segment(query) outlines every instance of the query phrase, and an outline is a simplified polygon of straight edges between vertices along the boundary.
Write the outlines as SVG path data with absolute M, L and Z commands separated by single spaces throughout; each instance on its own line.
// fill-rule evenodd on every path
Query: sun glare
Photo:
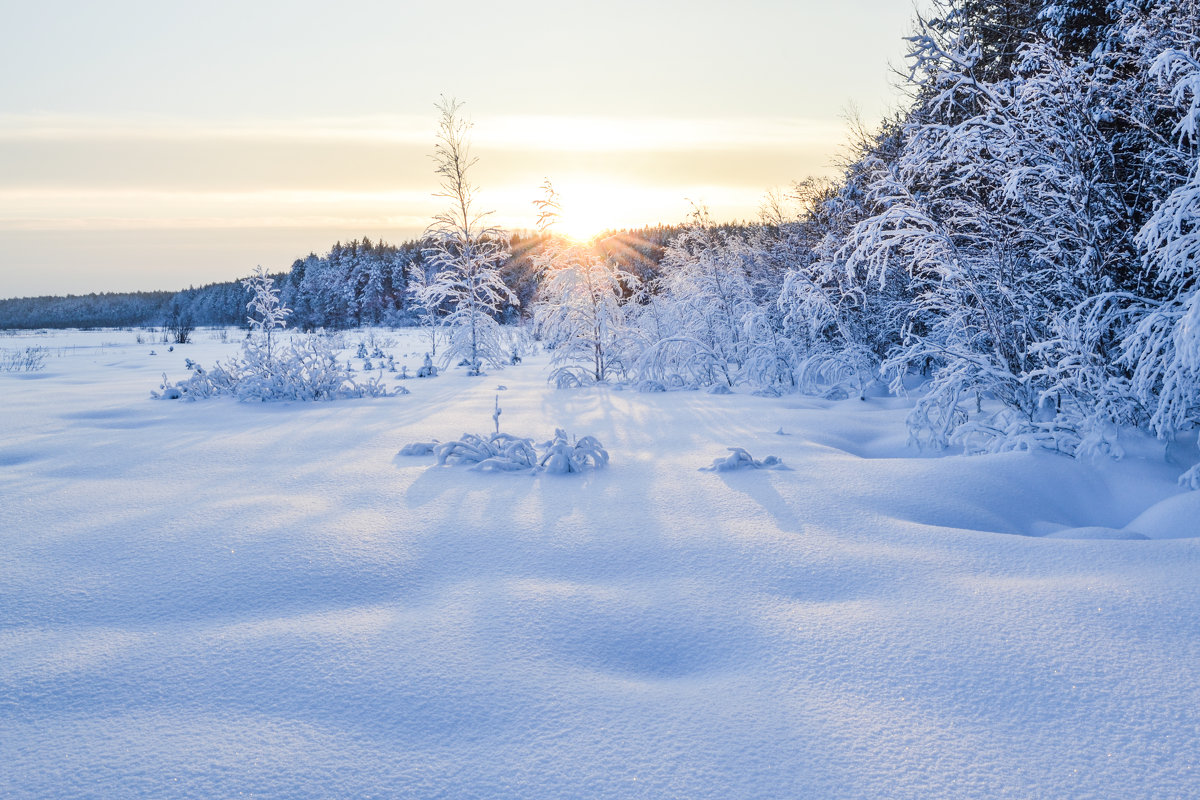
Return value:
M 556 228 L 558 232 L 578 242 L 589 242 L 602 232 L 621 226 L 624 213 L 631 199 L 630 194 L 632 187 L 621 187 L 595 183 L 571 183 L 560 186 L 556 184 L 560 200 L 560 214 Z

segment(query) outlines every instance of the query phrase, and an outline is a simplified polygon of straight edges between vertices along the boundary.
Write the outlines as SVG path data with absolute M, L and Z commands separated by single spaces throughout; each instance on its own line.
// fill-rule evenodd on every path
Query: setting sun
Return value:
M 605 202 L 601 194 L 583 193 L 578 195 L 573 195 L 569 201 L 564 201 L 558 227 L 561 233 L 576 241 L 588 242 L 605 229 L 612 228 L 613 206 Z
M 553 231 L 578 242 L 589 242 L 604 231 L 652 224 L 661 218 L 663 208 L 669 208 L 673 219 L 685 214 L 686 202 L 681 196 L 669 196 L 657 188 L 633 184 L 592 179 L 582 176 L 552 181 L 558 206 L 557 218 L 552 227 Z

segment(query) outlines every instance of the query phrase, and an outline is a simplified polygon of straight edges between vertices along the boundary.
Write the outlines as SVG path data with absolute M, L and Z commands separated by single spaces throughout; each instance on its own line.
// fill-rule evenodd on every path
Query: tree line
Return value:
M 416 325 L 417 311 L 413 306 L 409 282 L 413 269 L 424 266 L 428 239 L 413 239 L 397 245 L 365 238 L 335 243 L 327 253 L 296 259 L 287 270 L 270 273 L 280 288 L 282 298 L 294 311 L 293 324 L 306 329 L 342 329 L 365 325 Z M 240 280 L 208 284 L 179 291 L 149 291 L 0 299 L 0 329 L 160 327 L 181 319 L 195 326 L 248 326 L 247 307 L 251 295 Z M 518 300 L 500 310 L 503 320 L 512 321 L 533 304 L 538 278 L 532 261 L 546 238 L 534 233 L 511 235 L 511 254 L 499 266 L 503 280 Z M 595 246 L 613 250 L 612 258 L 642 271 L 654 270 L 671 236 L 679 227 L 659 226 L 611 233 Z M 633 247 L 617 243 L 621 240 L 633 242 Z

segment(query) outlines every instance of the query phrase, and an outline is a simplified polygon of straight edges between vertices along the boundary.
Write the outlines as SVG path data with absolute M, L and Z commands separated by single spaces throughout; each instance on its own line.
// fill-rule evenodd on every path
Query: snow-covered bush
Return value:
M 232 396 L 242 401 L 313 401 L 386 396 L 388 390 L 377 375 L 364 381 L 356 380 L 348 364 L 339 359 L 340 352 L 326 337 L 316 334 L 297 334 L 284 344 L 273 342 L 274 355 L 268 359 L 265 347 L 247 341 L 241 356 L 236 356 L 208 370 L 193 362 L 189 378 L 172 384 L 164 381 L 161 392 L 153 393 L 158 398 L 196 400 L 219 396 Z
M 540 467 L 545 471 L 552 474 L 560 474 L 575 473 L 603 467 L 608 463 L 609 455 L 596 438 L 591 436 L 585 436 L 572 442 L 564 429 L 556 429 L 554 438 L 540 445 L 545 453 L 538 462 Z
M 661 390 L 711 385 L 720 382 L 728 386 L 733 385 L 735 373 L 723 356 L 699 339 L 686 336 L 671 336 L 657 341 L 645 349 L 635 363 L 635 372 L 640 377 L 639 387 L 650 385 L 661 386 Z
M 232 396 L 242 401 L 313 401 L 387 395 L 387 390 L 378 377 L 356 382 L 349 364 L 339 360 L 340 349 L 336 339 L 318 334 L 296 334 L 282 346 L 279 339 L 290 310 L 281 303 L 273 282 L 261 269 L 244 283 L 254 294 L 247 307 L 255 314 L 250 319 L 252 331 L 243 343 L 242 354 L 206 370 L 198 363 L 188 360 L 189 378 L 173 384 L 164 379 L 159 392 L 151 392 L 155 398 L 195 400 L 224 395 Z
M 434 269 L 422 261 L 414 259 L 405 269 L 407 281 L 407 298 L 410 304 L 417 312 L 419 326 L 428 345 L 430 354 L 436 358 L 439 339 L 440 320 L 438 315 L 439 294 L 434 288 L 437 282 Z
M 398 454 L 402 456 L 418 456 L 432 453 L 436 458 L 437 465 L 456 464 L 470 464 L 472 469 L 480 471 L 570 474 L 603 467 L 608 464 L 609 454 L 595 437 L 587 436 L 572 440 L 563 429 L 556 429 L 554 437 L 536 446 L 531 438 L 512 435 L 499 431 L 499 422 L 502 411 L 497 397 L 493 414 L 494 432 L 488 435 L 465 434 L 458 440 L 446 442 L 415 442 L 404 446 Z
M 606 466 L 610 457 L 598 440 L 589 435 L 573 440 L 561 429 L 556 429 L 554 438 L 535 446 L 533 439 L 497 432 L 487 435 L 465 434 L 458 440 L 443 443 L 433 442 L 412 443 L 401 449 L 400 456 L 417 456 L 432 453 L 438 465 L 455 464 L 468 464 L 476 471 L 519 472 L 562 474 L 577 473 Z
M 438 466 L 450 463 L 468 463 L 479 471 L 511 471 L 534 470 L 539 466 L 538 458 L 531 439 L 513 436 L 506 433 L 496 432 L 485 437 L 473 434 L 464 434 L 459 440 L 438 444 L 433 449 Z
M 1186 179 L 1168 195 L 1138 234 L 1138 243 L 1142 246 L 1147 266 L 1167 295 L 1162 301 L 1144 301 L 1135 321 L 1122 344 L 1125 350 L 1124 361 L 1133 367 L 1132 392 L 1151 411 L 1150 428 L 1163 439 L 1200 425 L 1200 57 L 1170 49 L 1155 62 L 1154 72 L 1172 87 L 1170 96 L 1185 111 L 1175 130 L 1183 148 L 1190 142 L 1190 171 Z M 1195 481 L 1189 473 L 1187 483 Z
M 730 455 L 716 458 L 710 466 L 701 468 L 701 471 L 723 472 L 744 469 L 788 469 L 777 456 L 770 455 L 761 460 L 754 459 L 743 447 L 729 447 Z
M 437 377 L 438 373 L 438 369 L 433 363 L 431 355 L 426 352 L 422 366 L 418 368 L 417 375 L 418 378 Z
M 811 394 L 824 394 L 835 388 L 842 388 L 847 395 L 852 388 L 860 399 L 865 399 L 866 389 L 877 379 L 880 363 L 876 355 L 869 349 L 860 345 L 848 344 L 838 349 L 826 349 L 813 353 L 800 363 L 798 380 L 802 389 Z
M 282 332 L 292 311 L 282 303 L 279 292 L 274 286 L 274 280 L 268 275 L 263 267 L 259 266 L 249 278 L 243 280 L 242 284 L 253 295 L 246 307 L 252 312 L 247 321 L 251 327 L 251 331 L 259 334 L 258 346 L 265 351 L 265 358 L 269 363 L 274 357 L 274 343 L 278 332 Z
M 671 241 L 663 257 L 661 277 L 648 290 L 655 295 L 641 313 L 641 335 L 646 344 L 633 367 L 638 378 L 682 385 L 707 385 L 720 381 L 731 386 L 740 380 L 748 343 L 744 333 L 746 317 L 757 310 L 750 275 L 755 253 L 743 237 L 716 229 L 704 209 L 697 209 L 688 228 Z

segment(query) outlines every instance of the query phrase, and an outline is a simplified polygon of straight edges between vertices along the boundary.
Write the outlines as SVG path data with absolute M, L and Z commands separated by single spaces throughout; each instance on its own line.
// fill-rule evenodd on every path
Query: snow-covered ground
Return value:
M 186 378 L 185 356 L 207 363 L 238 348 L 205 330 L 173 352 L 128 330 L 0 336 L 0 347 L 49 346 L 44 372 L 0 374 L 0 797 L 825 798 L 1197 798 L 1200 784 L 1200 493 L 1182 493 L 1155 443 L 1134 440 L 1124 461 L 1077 462 L 1047 454 L 931 457 L 905 448 L 903 399 L 842 400 L 548 388 L 544 355 L 480 379 L 450 374 L 407 382 L 411 395 L 313 404 L 151 401 L 162 376 Z M 405 443 L 489 432 L 497 394 L 503 430 L 544 440 L 558 427 L 599 438 L 612 458 L 608 469 L 576 475 L 485 474 L 396 454 Z M 789 470 L 699 471 L 732 446 L 782 458 Z M 415 372 L 422 348 L 413 336 L 390 333 L 398 360 Z

